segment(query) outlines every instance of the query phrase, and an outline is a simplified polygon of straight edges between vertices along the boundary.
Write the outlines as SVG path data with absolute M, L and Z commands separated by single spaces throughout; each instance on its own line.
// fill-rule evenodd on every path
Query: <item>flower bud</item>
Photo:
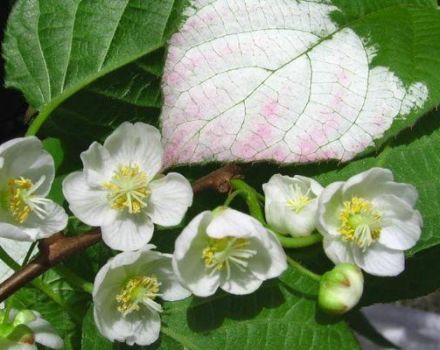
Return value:
M 321 279 L 318 299 L 321 309 L 328 313 L 335 314 L 342 314 L 347 312 L 357 304 L 362 296 L 364 280 L 361 270 L 355 265 L 345 263 L 336 266 L 333 270 L 329 271 L 323 275 Z

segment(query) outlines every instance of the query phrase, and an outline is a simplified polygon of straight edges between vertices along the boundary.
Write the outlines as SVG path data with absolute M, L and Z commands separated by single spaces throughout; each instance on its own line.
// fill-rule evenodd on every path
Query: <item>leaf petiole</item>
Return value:
M 322 236 L 318 233 L 314 233 L 308 236 L 298 237 L 290 237 L 286 236 L 274 231 L 269 227 L 268 228 L 273 232 L 274 232 L 281 244 L 284 248 L 302 248 L 310 246 L 318 243 L 322 241 Z
M 321 279 L 321 275 L 315 273 L 305 267 L 298 262 L 291 258 L 292 257 L 287 256 L 287 260 L 289 265 L 301 273 L 305 275 L 314 280 L 319 282 Z
M 242 180 L 236 179 L 232 179 L 230 182 L 232 187 L 244 198 L 249 209 L 250 214 L 264 225 L 266 224 L 262 209 L 261 208 L 258 197 L 262 195 L 257 192 L 257 191 Z

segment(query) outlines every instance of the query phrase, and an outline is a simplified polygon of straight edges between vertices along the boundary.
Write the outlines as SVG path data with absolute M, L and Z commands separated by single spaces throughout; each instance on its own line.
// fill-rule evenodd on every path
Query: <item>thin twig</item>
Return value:
M 99 227 L 87 233 L 72 237 L 66 237 L 61 232 L 56 234 L 49 238 L 40 241 L 39 248 L 40 252 L 34 259 L 14 274 L 0 285 L 0 303 L 12 294 L 51 268 L 67 258 L 87 249 L 91 246 L 101 241 L 101 232 Z M 193 189 L 194 193 L 210 189 L 223 193 L 230 191 L 229 181 L 240 176 L 240 168 L 235 165 L 227 165 L 197 180 L 193 184 Z

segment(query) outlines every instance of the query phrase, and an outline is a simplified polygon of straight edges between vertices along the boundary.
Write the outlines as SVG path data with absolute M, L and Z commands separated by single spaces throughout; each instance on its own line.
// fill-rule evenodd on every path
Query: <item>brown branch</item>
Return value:
M 87 233 L 73 237 L 66 237 L 61 232 L 56 234 L 49 238 L 41 240 L 39 244 L 40 254 L 20 270 L 16 272 L 9 278 L 0 285 L 0 303 L 15 292 L 51 268 L 67 258 L 76 254 L 101 241 L 101 232 L 99 227 Z M 204 190 L 211 189 L 223 193 L 230 191 L 229 181 L 233 178 L 239 177 L 240 169 L 237 165 L 227 165 L 197 180 L 193 184 L 193 189 L 194 193 L 200 192 Z
M 193 184 L 193 189 L 195 193 L 200 192 L 207 189 L 212 189 L 218 192 L 222 193 L 226 193 L 230 191 L 231 187 L 229 181 L 234 178 L 240 178 L 240 166 L 233 164 L 229 164 L 197 180 Z

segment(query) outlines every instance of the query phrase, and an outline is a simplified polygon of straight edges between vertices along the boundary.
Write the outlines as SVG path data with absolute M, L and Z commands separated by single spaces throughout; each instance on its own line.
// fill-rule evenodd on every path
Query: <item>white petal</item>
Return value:
M 116 218 L 114 222 L 101 226 L 103 241 L 112 249 L 123 251 L 131 251 L 140 249 L 148 243 L 151 239 L 153 234 L 154 228 L 153 224 L 149 218 L 140 213 L 132 215 L 128 214 L 122 214 Z
M 279 242 L 273 233 L 267 230 L 261 230 L 258 237 L 251 238 L 249 249 L 257 250 L 257 255 L 249 260 L 249 265 L 248 267 L 258 279 L 264 280 L 280 276 L 287 268 L 287 258 L 285 253 Z
M 189 206 L 191 206 L 193 198 L 193 193 L 192 188 L 188 180 L 182 175 L 175 173 L 169 173 L 168 175 L 150 183 L 151 195 L 148 205 L 148 213 L 154 223 L 164 226 L 173 226 L 179 224 L 182 220 Z
M 420 226 L 421 218 L 419 212 L 415 212 L 408 220 L 402 221 L 397 219 L 393 219 L 388 225 L 382 228 L 380 235 L 379 242 L 385 246 L 392 249 L 401 250 L 406 250 L 412 248 L 416 244 L 419 239 L 421 235 L 421 224 Z
M 263 184 L 263 190 L 266 200 L 280 202 L 286 202 L 289 198 L 289 193 L 290 191 L 289 186 L 292 182 L 292 178 L 278 174 L 274 174 L 266 184 Z
M 32 240 L 36 240 L 46 238 L 52 235 L 65 229 L 67 225 L 68 221 L 68 217 L 66 213 L 62 207 L 52 201 L 48 200 L 49 201 L 42 205 L 43 210 L 48 214 L 43 218 L 41 218 L 32 212 L 29 216 L 27 220 L 21 225 L 19 227 L 30 236 Z
M 294 179 L 299 180 L 304 183 L 308 185 L 306 186 L 311 189 L 311 192 L 317 197 L 319 197 L 322 192 L 324 188 L 323 187 L 320 183 L 315 180 L 311 178 L 299 175 L 295 175 L 294 178 Z
M 160 133 L 157 129 L 150 125 L 143 123 L 138 123 L 132 124 L 128 122 L 124 122 L 105 140 L 104 147 L 108 150 L 112 157 L 116 161 L 120 164 L 138 164 L 147 174 L 151 178 L 155 176 L 160 170 L 162 166 L 163 148 Z
M 39 317 L 35 320 L 27 324 L 35 333 L 35 341 L 40 344 L 49 348 L 54 349 L 59 349 L 63 348 L 64 343 L 60 336 L 58 336 L 52 326 L 45 320 Z
M 126 341 L 128 345 L 132 345 L 136 344 L 140 346 L 146 346 L 151 344 L 158 340 L 160 333 L 161 324 L 160 315 L 156 312 L 150 310 L 146 310 L 138 315 L 133 315 L 133 319 L 135 316 L 139 317 L 132 321 L 132 335 L 126 337 Z
M 212 213 L 206 210 L 195 217 L 182 232 L 176 240 L 175 245 L 175 249 L 172 262 L 174 271 L 180 282 L 194 294 L 201 297 L 206 297 L 215 293 L 220 284 L 220 273 L 209 274 L 211 271 L 206 268 L 202 258 L 202 253 L 207 244 L 206 227 L 212 219 Z
M 327 256 L 334 264 L 347 263 L 355 263 L 355 261 L 352 252 L 352 248 L 350 244 L 341 240 L 341 239 L 330 237 L 324 237 L 323 244 L 324 250 Z
M 339 221 L 339 213 L 343 206 L 342 193 L 342 188 L 345 182 L 335 182 L 326 187 L 321 194 L 318 201 L 317 224 L 316 222 L 317 228 L 322 235 L 327 236 L 339 236 L 338 228 L 340 224 Z
M 153 263 L 150 264 L 151 274 L 157 277 L 161 284 L 160 289 L 161 299 L 169 301 L 175 301 L 184 299 L 190 296 L 191 292 L 182 286 L 174 273 L 172 266 L 172 256 L 168 254 L 164 254 L 156 253 L 161 255 L 161 257 Z
M 422 218 L 419 212 L 411 207 L 407 202 L 393 195 L 383 195 L 378 197 L 374 201 L 374 205 L 382 214 L 382 219 L 383 227 L 379 238 L 379 242 L 388 248 L 400 250 L 406 250 L 414 246 L 420 237 L 421 235 Z
M 85 223 L 92 226 L 99 226 L 109 224 L 115 220 L 118 212 L 110 207 L 106 191 L 98 188 L 91 188 L 86 181 L 85 175 L 81 172 L 75 172 L 66 177 L 63 182 L 63 192 L 66 199 L 69 203 L 69 207 L 76 217 Z
M 84 167 L 84 174 L 88 184 L 93 187 L 99 187 L 111 178 L 116 167 L 107 149 L 100 144 L 96 142 L 92 143 L 87 151 L 81 153 L 81 159 L 83 163 Z
M 354 256 L 356 264 L 369 274 L 380 276 L 395 276 L 401 273 L 405 267 L 405 259 L 402 251 L 394 250 L 385 247 L 378 243 L 376 243 L 368 248 L 364 253 L 358 249 L 354 249 Z
M 215 214 L 214 217 L 207 227 L 206 232 L 210 237 L 218 239 L 229 237 L 249 237 L 256 236 L 257 234 L 255 227 L 260 225 L 253 217 L 230 208 L 225 208 Z
M 261 285 L 263 281 L 257 278 L 252 272 L 248 270 L 244 271 L 240 271 L 239 269 L 232 265 L 231 268 L 231 276 L 229 280 L 222 280 L 220 287 L 225 291 L 231 294 L 239 295 L 243 295 L 250 294 L 256 291 Z
M 29 249 L 33 242 L 27 241 L 20 242 L 20 241 L 3 238 L 0 238 L 0 245 L 8 254 L 13 259 L 20 264 L 22 264 L 24 259 L 26 256 Z M 14 271 L 6 264 L 0 260 L 0 282 L 2 282 L 12 275 Z M 38 251 L 35 249 L 33 255 Z
M 8 223 L 0 222 L 0 237 L 9 239 L 17 241 L 32 241 L 32 237 L 24 231 L 18 227 L 14 225 Z
M 44 150 L 41 141 L 35 137 L 25 137 L 11 140 L 0 146 L 0 155 L 4 160 L 0 178 L 1 183 L 5 183 L 9 178 L 17 178 L 22 177 L 30 179 L 35 184 L 44 176 L 44 181 L 34 194 L 45 197 L 49 192 L 54 178 L 55 171 L 53 159 L 48 152 Z
M 350 200 L 354 196 L 356 196 L 368 199 L 374 198 L 377 192 L 376 191 L 377 187 L 382 185 L 388 182 L 393 181 L 393 176 L 392 172 L 388 169 L 374 167 L 366 171 L 358 174 L 352 177 L 344 184 L 343 189 L 344 196 L 343 200 Z

